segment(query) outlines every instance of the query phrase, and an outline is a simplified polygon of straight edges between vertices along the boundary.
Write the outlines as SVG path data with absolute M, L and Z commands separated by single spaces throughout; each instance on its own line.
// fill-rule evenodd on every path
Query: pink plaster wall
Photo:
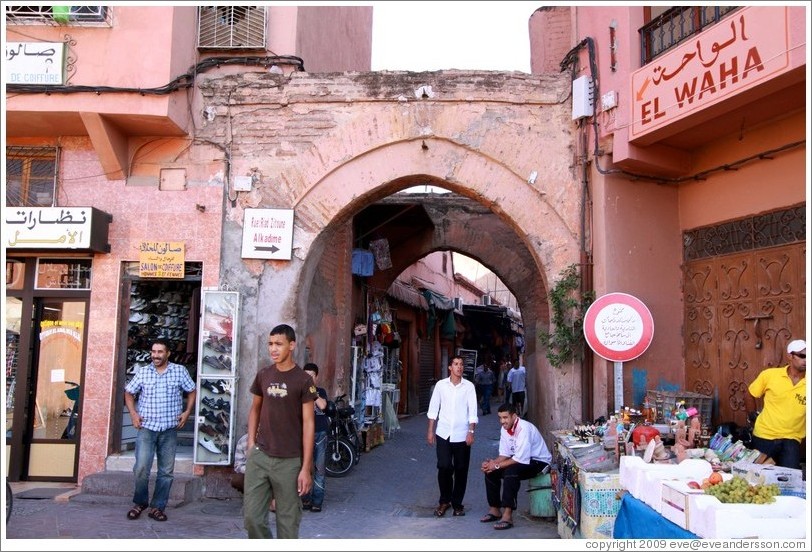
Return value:
M 92 206 L 113 215 L 109 236 L 110 254 L 96 254 L 93 259 L 92 295 L 88 327 L 88 357 L 86 361 L 82 432 L 82 446 L 80 452 L 79 482 L 86 475 L 104 470 L 110 443 L 112 412 L 122 406 L 113 404 L 116 387 L 122 383 L 115 380 L 117 347 L 127 345 L 117 343 L 120 300 L 119 290 L 124 261 L 138 261 L 140 240 L 182 241 L 186 248 L 186 261 L 203 262 L 203 287 L 218 287 L 220 271 L 220 246 L 223 188 L 218 184 L 192 185 L 185 191 L 161 191 L 155 186 L 127 186 L 125 181 L 107 181 L 87 138 L 66 138 L 61 141 L 62 152 L 59 191 L 59 204 L 69 206 Z M 206 205 L 206 210 L 203 214 L 195 208 L 196 204 Z

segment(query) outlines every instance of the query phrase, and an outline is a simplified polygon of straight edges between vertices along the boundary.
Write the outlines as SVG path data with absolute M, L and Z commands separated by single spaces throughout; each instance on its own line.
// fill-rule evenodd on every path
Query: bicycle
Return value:
M 346 394 L 337 397 L 334 401 L 328 401 L 326 413 L 330 418 L 330 430 L 328 436 L 326 464 L 326 474 L 331 477 L 345 477 L 359 461 L 361 452 L 360 437 L 355 417 L 355 408 L 346 405 Z

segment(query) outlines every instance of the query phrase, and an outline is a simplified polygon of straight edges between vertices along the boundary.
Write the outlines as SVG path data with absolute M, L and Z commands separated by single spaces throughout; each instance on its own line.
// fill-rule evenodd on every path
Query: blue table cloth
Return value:
M 626 492 L 623 497 L 619 511 L 616 517 L 613 532 L 613 538 L 647 538 L 670 539 L 699 539 L 697 535 L 675 524 L 658 513 L 648 505 Z

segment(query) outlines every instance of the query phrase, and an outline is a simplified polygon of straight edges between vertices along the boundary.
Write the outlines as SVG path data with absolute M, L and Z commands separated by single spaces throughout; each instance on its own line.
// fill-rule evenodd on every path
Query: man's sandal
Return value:
M 149 512 L 148 516 L 154 520 L 162 522 L 167 521 L 168 518 L 162 510 L 154 508 Z
M 494 515 L 490 513 L 488 513 L 480 519 L 480 522 L 484 523 L 493 522 L 499 520 L 500 520 L 500 516 Z
M 142 513 L 147 507 L 143 505 L 135 505 L 132 509 L 128 511 L 127 515 L 127 519 L 131 520 L 135 520 L 139 518 Z
M 497 530 L 505 530 L 509 529 L 513 527 L 513 523 L 509 521 L 500 521 L 494 524 L 494 529 Z

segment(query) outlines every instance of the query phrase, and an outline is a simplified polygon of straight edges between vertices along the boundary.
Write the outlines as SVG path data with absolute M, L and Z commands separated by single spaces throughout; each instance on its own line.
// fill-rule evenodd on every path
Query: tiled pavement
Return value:
M 450 510 L 442 520 L 432 516 L 438 498 L 435 450 L 426 443 L 426 417 L 422 415 L 400 420 L 401 428 L 381 445 L 362 455 L 360 462 L 348 476 L 343 478 L 328 478 L 324 510 L 319 513 L 304 512 L 299 539 L 478 539 L 466 545 L 466 549 L 493 549 L 497 547 L 479 539 L 558 539 L 555 521 L 529 516 L 530 500 L 526 482 L 522 483 L 518 511 L 514 513 L 514 528 L 496 532 L 490 523 L 480 523 L 479 519 L 487 510 L 483 477 L 478 467 L 483 458 L 495 455 L 498 447 L 498 421 L 494 407 L 491 415 L 481 416 L 473 451 L 465 502 L 467 516 L 452 518 Z M 136 521 L 126 520 L 126 513 L 131 505 L 130 499 L 115 497 L 89 497 L 79 494 L 68 499 L 15 499 L 13 512 L 2 542 L 4 550 L 39 550 L 38 543 L 18 539 L 121 539 L 116 548 L 144 549 L 134 539 L 245 539 L 240 499 L 221 500 L 205 499 L 167 509 L 168 522 L 156 522 L 144 515 Z M 274 517 L 270 514 L 271 528 L 275 535 Z M 415 549 L 417 544 L 412 542 L 407 549 Z M 58 548 L 65 548 L 66 542 L 61 541 Z M 382 544 L 389 549 L 396 543 Z M 301 541 L 298 546 L 309 547 Z M 323 547 L 314 543 L 313 548 Z

